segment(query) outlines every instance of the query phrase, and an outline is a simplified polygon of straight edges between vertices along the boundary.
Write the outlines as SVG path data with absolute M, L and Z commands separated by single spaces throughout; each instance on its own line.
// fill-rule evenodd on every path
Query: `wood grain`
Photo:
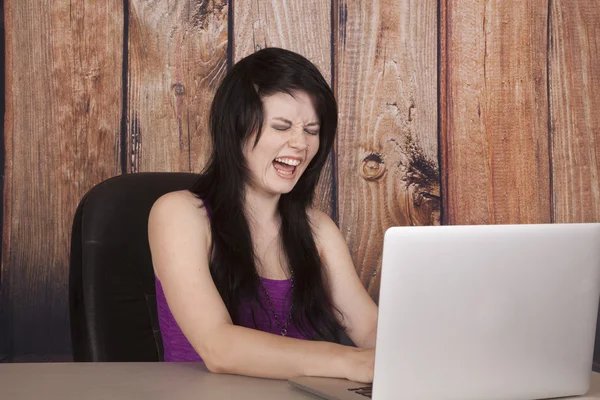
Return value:
M 553 212 L 555 221 L 560 223 L 573 222 L 600 222 L 600 112 L 600 26 L 600 2 L 593 0 L 582 0 L 573 2 L 551 1 L 551 7 L 549 59 L 550 83 L 550 110 L 553 190 L 554 200 Z
M 445 81 L 447 110 L 441 115 L 448 120 L 441 124 L 447 128 L 441 132 L 444 159 L 442 168 L 447 172 L 445 222 L 450 224 L 519 223 L 551 222 L 550 174 L 548 142 L 548 111 L 546 57 L 548 0 L 511 1 L 446 0 L 446 52 Z
M 306 57 L 317 66 L 327 81 L 331 83 L 331 2 L 327 0 L 296 0 L 292 2 L 283 0 L 236 0 L 234 4 L 233 41 L 233 56 L 234 62 L 260 49 L 267 47 L 281 47 L 298 53 Z M 322 173 L 315 199 L 315 206 L 335 218 L 334 192 L 335 184 L 332 162 L 334 155 L 332 154 Z
M 202 1 L 198 0 L 175 0 L 171 1 L 151 0 L 130 0 L 128 56 L 127 135 L 128 144 L 127 165 L 128 172 L 154 171 L 187 171 L 198 172 L 204 167 L 211 149 L 208 128 L 208 111 L 216 88 L 227 68 L 228 22 L 228 7 L 227 0 Z
M 340 103 L 341 122 L 337 144 L 339 223 L 351 250 L 353 258 L 362 280 L 373 297 L 377 299 L 383 235 L 388 227 L 398 225 L 439 225 L 440 211 L 440 183 L 438 161 L 437 124 L 437 2 L 433 0 L 364 1 L 356 0 L 340 0 L 335 2 L 335 71 L 336 93 Z
M 3 302 L 3 292 L 7 291 L 3 287 L 3 268 L 0 261 L 0 322 L 0 326 L 6 328 L 0 329 L 0 363 L 8 362 L 9 358 L 9 352 L 11 352 L 9 341 L 9 334 L 8 329 L 9 323 L 12 324 L 8 319 L 8 301 Z M 4 94 L 0 98 L 0 108 L 2 115 L 2 120 L 4 120 L 5 110 L 5 73 L 6 69 L 5 48 L 5 38 L 3 35 L 0 41 L 0 93 Z M 4 172 L 5 168 L 5 144 L 4 123 L 0 127 L 0 184 L 3 188 L 5 176 Z M 0 2 L 0 32 L 5 33 L 4 2 Z M 3 220 L 4 208 L 4 198 L 0 195 L 0 225 Z M 3 249 L 0 245 L 0 260 L 2 260 Z M 10 336 L 13 336 L 11 331 Z
M 4 186 L 4 207 L 1 302 L 0 306 L 6 313 L 1 330 L 7 335 L 3 338 L 14 360 L 24 356 L 54 354 L 63 355 L 70 353 L 67 298 L 67 279 L 70 230 L 75 209 L 80 199 L 91 186 L 119 173 L 119 150 L 121 107 L 121 80 L 123 16 L 122 1 L 110 0 L 90 6 L 83 2 L 36 0 L 5 0 L 6 39 L 6 109 L 5 126 L 6 164 Z

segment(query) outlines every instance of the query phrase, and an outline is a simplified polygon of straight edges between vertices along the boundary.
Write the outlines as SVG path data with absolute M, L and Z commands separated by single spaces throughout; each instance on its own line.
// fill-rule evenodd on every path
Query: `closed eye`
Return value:
M 282 131 L 283 132 L 288 130 L 292 127 L 288 126 L 272 126 L 272 128 L 278 131 Z M 319 130 L 316 130 L 304 129 L 305 132 L 311 135 L 315 136 L 319 134 Z

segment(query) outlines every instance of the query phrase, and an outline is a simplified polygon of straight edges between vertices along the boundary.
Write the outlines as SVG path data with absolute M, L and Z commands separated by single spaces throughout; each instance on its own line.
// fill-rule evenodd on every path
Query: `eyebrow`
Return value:
M 293 126 L 292 122 L 284 118 L 278 117 L 276 117 L 272 119 L 275 120 L 277 120 L 288 124 Z M 319 122 L 310 122 L 310 123 L 306 125 L 306 127 L 313 126 L 320 126 Z

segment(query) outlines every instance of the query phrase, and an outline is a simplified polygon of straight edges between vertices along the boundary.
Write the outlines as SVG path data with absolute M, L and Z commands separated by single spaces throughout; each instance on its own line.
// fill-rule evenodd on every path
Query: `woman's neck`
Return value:
M 255 223 L 259 223 L 262 225 L 268 225 L 279 220 L 278 206 L 280 195 L 267 194 L 256 190 L 249 186 L 246 189 L 244 207 L 251 224 Z

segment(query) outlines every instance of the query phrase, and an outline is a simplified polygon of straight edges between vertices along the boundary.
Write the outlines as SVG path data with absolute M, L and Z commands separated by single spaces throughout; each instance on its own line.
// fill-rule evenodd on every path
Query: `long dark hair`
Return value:
M 213 151 L 206 168 L 191 190 L 196 196 L 204 201 L 210 210 L 212 241 L 210 271 L 215 284 L 234 322 L 237 320 L 240 301 L 245 300 L 259 305 L 259 282 L 250 230 L 243 204 L 245 186 L 250 176 L 243 155 L 243 146 L 254 132 L 258 132 L 254 145 L 259 141 L 264 115 L 261 97 L 281 92 L 292 94 L 293 91 L 300 90 L 312 95 L 320 122 L 319 150 L 291 192 L 281 196 L 278 206 L 281 222 L 281 236 L 283 249 L 294 277 L 293 320 L 300 331 L 307 335 L 312 330 L 321 340 L 338 341 L 342 328 L 334 316 L 334 308 L 329 294 L 325 287 L 322 262 L 314 240 L 307 212 L 312 202 L 321 171 L 333 146 L 337 125 L 337 104 L 331 89 L 319 71 L 309 60 L 293 52 L 277 48 L 266 48 L 246 57 L 234 65 L 218 87 L 210 111 L 210 129 L 213 145 Z

